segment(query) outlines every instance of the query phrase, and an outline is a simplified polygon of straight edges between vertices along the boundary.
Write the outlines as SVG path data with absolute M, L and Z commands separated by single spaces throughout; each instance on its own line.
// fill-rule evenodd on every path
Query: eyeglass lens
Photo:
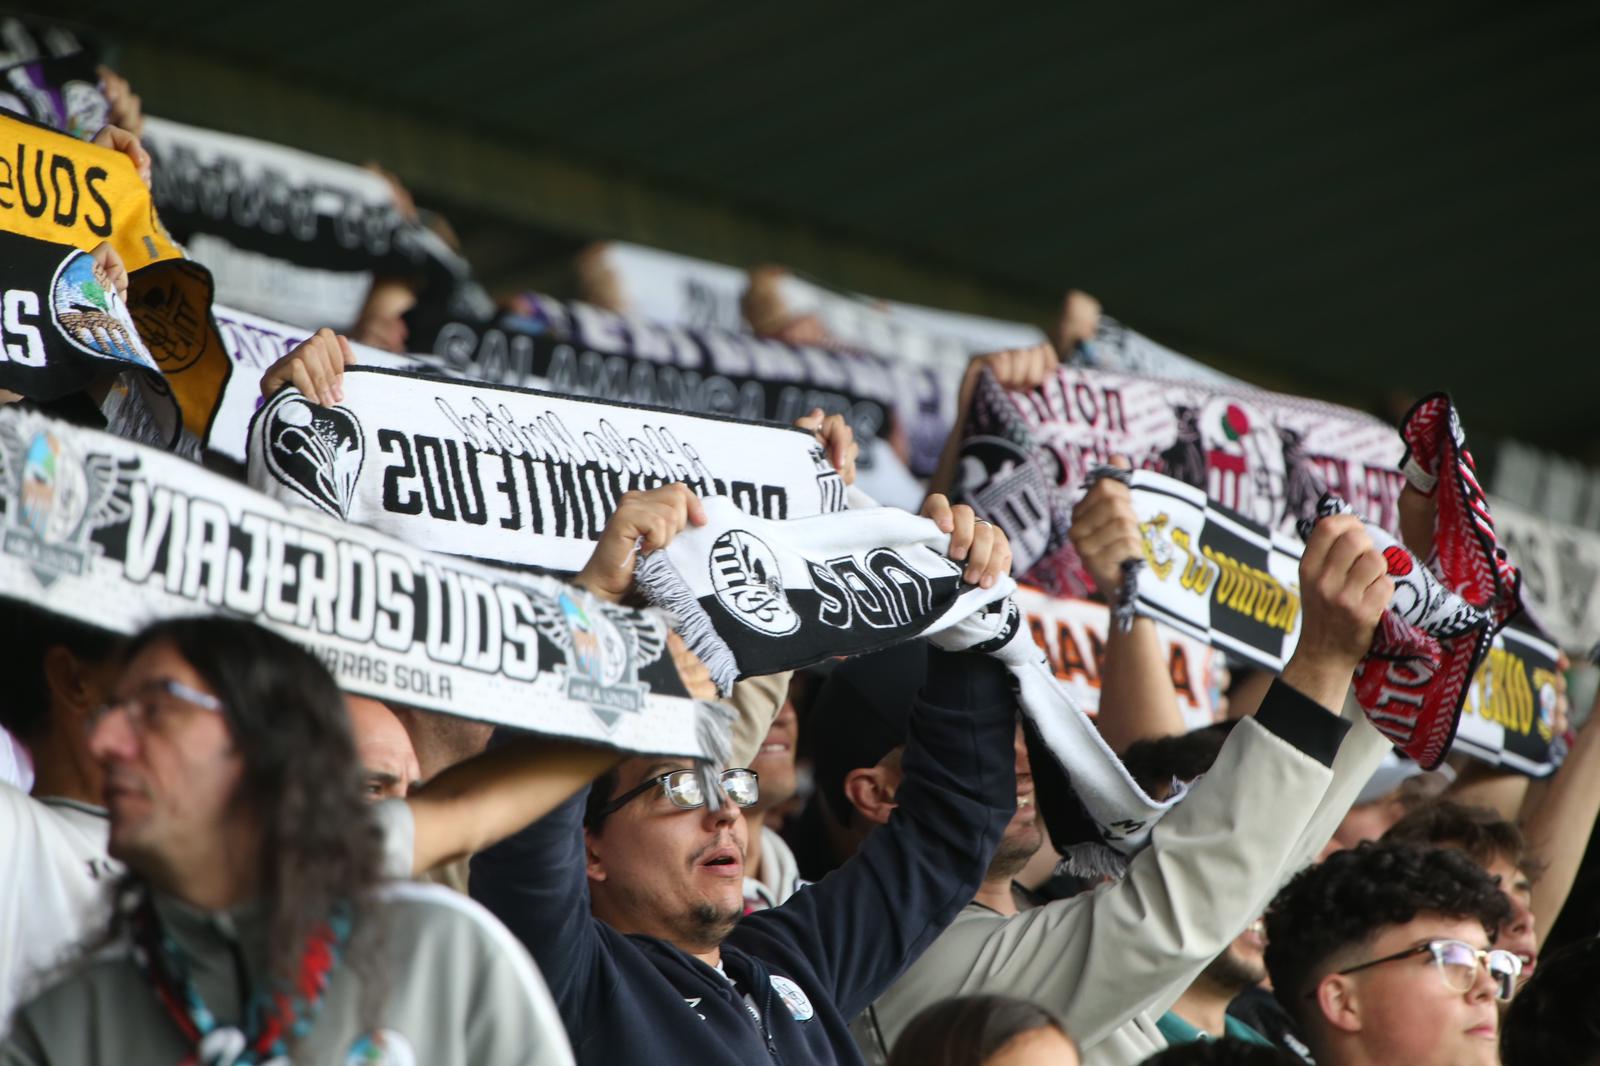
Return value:
M 697 808 L 705 804 L 705 798 L 698 774 L 692 770 L 682 770 L 669 775 L 666 785 L 667 794 L 674 804 L 685 809 Z M 758 796 L 757 775 L 746 769 L 734 769 L 723 772 L 720 783 L 730 799 L 736 806 L 749 807 L 755 803 Z
M 1477 950 L 1462 942 L 1446 941 L 1435 945 L 1434 954 L 1450 987 L 1457 992 L 1468 992 L 1476 980 L 1479 959 Z M 1490 950 L 1485 961 L 1490 976 L 1496 983 L 1496 996 L 1501 999 L 1509 999 L 1514 989 L 1514 983 L 1520 971 L 1520 960 L 1510 953 L 1502 950 Z

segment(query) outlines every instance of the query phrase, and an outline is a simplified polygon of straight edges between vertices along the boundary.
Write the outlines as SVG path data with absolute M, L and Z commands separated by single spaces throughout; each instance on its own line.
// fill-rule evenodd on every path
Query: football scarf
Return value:
M 1007 578 L 990 590 L 961 583 L 962 566 L 943 556 L 949 539 L 929 520 L 890 508 L 861 509 L 786 522 L 771 522 L 744 515 L 725 500 L 706 499 L 707 525 L 682 531 L 667 548 L 643 558 L 637 572 L 638 585 L 652 603 L 669 611 L 676 629 L 726 692 L 738 678 L 801 668 L 837 656 L 861 654 L 912 638 L 927 637 L 943 648 L 995 654 L 1013 673 L 1028 728 L 1041 744 L 1033 770 L 1039 783 L 1040 808 L 1056 844 L 1080 872 L 1113 873 L 1148 840 L 1151 828 L 1173 801 L 1158 803 L 1144 795 L 1055 676 L 1010 599 L 1015 585 Z
M 349 940 L 351 925 L 347 907 L 342 907 L 307 937 L 294 980 L 284 987 L 255 991 L 246 1007 L 243 1030 L 220 1025 L 201 997 L 192 978 L 186 954 L 163 928 L 148 893 L 135 907 L 129 923 L 135 948 L 133 958 L 177 1028 L 195 1048 L 197 1066 L 254 1066 L 271 1061 L 285 1062 L 294 1042 L 309 1033 L 319 1013 L 331 974 L 338 965 Z
M 730 719 L 722 706 L 688 699 L 666 647 L 668 629 L 661 615 L 605 604 L 556 579 L 495 569 L 421 550 L 362 527 L 285 505 L 176 457 L 9 405 L 0 409 L 0 598 L 124 635 L 160 618 L 218 612 L 254 620 L 311 650 L 347 692 L 625 751 L 726 759 Z
M 94 56 L 81 51 L 70 55 L 42 57 L 0 69 L 0 108 L 81 140 L 92 139 L 106 124 L 109 117 L 109 105 L 99 87 L 99 75 Z
M 1193 381 L 1180 382 L 1064 366 L 1033 392 L 1008 392 L 986 372 L 975 392 L 959 469 L 959 495 L 983 517 L 1001 525 L 1012 542 L 1015 573 L 1055 594 L 1088 595 L 1094 588 L 1066 537 L 1076 489 L 1092 469 L 1122 454 L 1136 467 L 1172 476 L 1259 525 L 1290 535 L 1298 518 L 1310 516 L 1322 491 L 1337 492 L 1383 528 L 1397 529 L 1401 477 L 1396 472 L 1401 450 L 1392 429 L 1375 419 L 1342 408 L 1244 387 Z
M 1384 613 L 1372 650 L 1357 669 L 1355 684 L 1358 699 L 1373 723 L 1425 769 L 1432 769 L 1443 759 L 1455 735 L 1470 682 L 1496 634 L 1520 609 L 1520 576 L 1496 541 L 1494 527 L 1457 414 L 1445 393 L 1435 393 L 1419 401 L 1404 418 L 1399 432 L 1407 448 L 1401 467 L 1413 488 L 1434 498 L 1436 509 L 1431 549 L 1424 566 L 1392 538 L 1379 539 L 1379 531 L 1368 528 L 1386 558 L 1397 590 L 1390 611 Z M 1318 518 L 1351 509 L 1331 495 L 1318 503 Z
M 249 484 L 277 499 L 306 506 L 431 549 L 502 563 L 560 572 L 581 570 L 623 494 L 683 481 L 699 496 L 725 496 L 747 513 L 779 520 L 841 510 L 846 487 L 811 433 L 789 427 L 760 425 L 370 369 L 354 368 L 344 375 L 345 402 L 330 408 L 311 403 L 292 387 L 281 390 L 259 411 L 250 428 Z
M 209 314 L 212 293 L 210 277 L 203 268 L 185 260 L 158 220 L 148 192 L 127 156 L 15 118 L 0 116 L 0 231 L 88 251 L 109 240 L 129 273 L 128 307 L 144 346 L 162 372 L 181 412 L 184 428 L 202 440 L 229 371 L 227 361 Z
M 1533 777 L 1546 777 L 1556 769 L 1564 742 L 1555 732 L 1559 651 L 1557 647 L 1522 625 L 1519 618 L 1496 635 L 1468 689 L 1453 750 L 1466 753 L 1488 763 Z
M 39 402 L 55 402 L 98 383 L 109 387 L 100 407 L 112 432 L 159 447 L 173 447 L 181 428 L 178 408 L 153 355 L 146 346 L 123 299 L 86 251 L 0 230 L 0 289 L 4 294 L 0 331 L 0 387 Z
M 883 358 L 786 344 L 721 330 L 683 330 L 535 294 L 523 296 L 526 312 L 482 319 L 432 315 L 422 306 L 406 316 L 414 348 L 441 357 L 452 371 L 490 382 L 546 389 L 555 393 L 756 421 L 790 423 L 817 407 L 846 417 L 865 458 L 874 439 L 887 435 L 900 384 L 892 367 Z
M 426 227 L 402 216 L 386 179 L 366 169 L 274 144 L 147 116 L 142 140 L 153 161 L 152 195 L 165 223 L 195 258 L 212 270 L 221 302 L 310 328 L 346 328 L 355 321 L 375 275 L 417 277 L 446 289 L 467 273 L 466 264 Z
M 1303 545 L 1208 499 L 1202 490 L 1157 473 L 1101 467 L 1091 473 L 1089 481 L 1112 476 L 1128 484 L 1141 535 L 1143 558 L 1125 565 L 1123 581 L 1112 606 L 1113 624 L 1129 626 L 1135 614 L 1147 616 L 1186 635 L 1273 672 L 1281 671 L 1298 641 L 1300 622 L 1298 567 Z
M 259 385 L 266 370 L 312 334 L 311 330 L 275 321 L 217 304 L 211 309 L 231 370 L 205 444 L 207 448 L 237 463 L 246 463 L 250 421 L 264 402 Z M 436 375 L 443 372 L 425 360 L 391 353 L 351 341 L 350 346 L 359 366 Z

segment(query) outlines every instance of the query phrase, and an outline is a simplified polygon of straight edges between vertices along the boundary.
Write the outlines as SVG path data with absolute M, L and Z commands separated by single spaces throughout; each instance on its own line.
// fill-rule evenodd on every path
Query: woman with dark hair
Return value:
M 182 1061 L 231 1066 L 272 1062 L 509 1063 L 569 1064 L 572 1056 L 549 994 L 521 946 L 484 909 L 442 887 L 380 883 L 383 843 L 370 809 L 360 798 L 357 762 L 340 693 L 323 667 L 302 648 L 249 622 L 216 616 L 160 622 L 134 637 L 110 700 L 90 717 L 89 751 L 105 775 L 111 855 L 126 864 L 108 934 L 56 984 L 20 1009 L 0 1049 L 0 1064 L 164 1065 Z
M 1078 1066 L 1080 1060 L 1075 1043 L 1052 1014 L 1034 1003 L 1005 996 L 975 995 L 946 999 L 925 1009 L 907 1025 L 889 1056 L 887 1066 Z

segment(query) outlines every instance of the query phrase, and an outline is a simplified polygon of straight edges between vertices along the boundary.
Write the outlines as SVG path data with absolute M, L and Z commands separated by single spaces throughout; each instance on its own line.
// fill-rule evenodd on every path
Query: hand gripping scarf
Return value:
M 1468 687 L 1496 634 L 1520 609 L 1518 573 L 1496 541 L 1493 524 L 1458 417 L 1447 395 L 1437 392 L 1417 402 L 1400 426 L 1407 452 L 1401 466 L 1412 487 L 1435 498 L 1436 510 L 1431 551 L 1424 565 L 1394 539 L 1367 525 L 1386 560 L 1397 590 L 1390 611 L 1385 612 L 1371 651 L 1357 669 L 1355 684 L 1358 699 L 1373 723 L 1426 770 L 1443 760 L 1456 733 Z M 1326 496 L 1319 502 L 1317 519 L 1351 510 L 1337 497 Z
M 316 508 L 331 516 L 368 526 L 426 548 L 504 564 L 568 573 L 582 569 L 623 493 L 683 481 L 699 495 L 726 495 L 747 512 L 777 519 L 813 515 L 843 508 L 846 488 L 812 435 L 792 427 L 755 424 L 472 383 L 439 380 L 358 367 L 344 374 L 345 401 L 328 408 L 313 403 L 292 388 L 282 389 L 265 404 L 250 424 L 249 484 L 282 501 Z
M 650 554 L 639 565 L 638 583 L 650 601 L 672 614 L 677 629 L 726 692 L 738 678 L 800 668 L 834 657 L 859 654 L 922 636 L 943 648 L 993 654 L 1009 667 L 1017 685 L 1027 731 L 1038 744 L 1034 770 L 1039 786 L 1040 808 L 1055 843 L 1081 873 L 1115 873 L 1148 839 L 1152 826 L 1178 797 L 1158 804 L 1142 792 L 1052 672 L 1044 653 L 1032 640 L 1011 597 L 1015 584 L 1004 579 L 991 590 L 961 583 L 962 567 L 943 556 L 949 540 L 931 521 L 889 508 L 868 508 L 782 523 L 749 517 L 723 499 L 705 499 L 708 524 L 683 531 L 667 548 Z
M 429 552 L 305 509 L 291 509 L 248 488 L 169 454 L 11 406 L 0 408 L 0 598 L 9 610 L 36 609 L 124 635 L 156 619 L 216 612 L 254 620 L 311 650 L 348 692 L 632 753 L 680 755 L 722 762 L 728 755 L 730 715 L 721 705 L 689 699 L 667 650 L 668 622 L 661 614 L 604 603 L 553 578 L 498 569 Z

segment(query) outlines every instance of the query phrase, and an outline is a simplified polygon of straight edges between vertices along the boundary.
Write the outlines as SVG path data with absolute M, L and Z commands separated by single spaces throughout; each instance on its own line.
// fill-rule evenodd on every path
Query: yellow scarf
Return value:
M 203 440 L 231 366 L 209 314 L 213 287 L 207 271 L 188 260 L 160 223 L 148 190 L 127 156 L 14 117 L 0 116 L 0 229 L 88 251 L 109 240 L 130 274 L 129 308 L 148 348 L 161 368 L 181 408 L 185 427 Z

